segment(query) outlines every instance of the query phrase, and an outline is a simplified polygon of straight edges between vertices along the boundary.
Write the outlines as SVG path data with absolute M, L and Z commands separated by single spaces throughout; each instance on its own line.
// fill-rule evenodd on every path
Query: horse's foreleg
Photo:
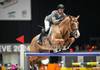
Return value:
M 64 43 L 64 39 L 54 39 L 53 41 L 57 44 L 63 45 Z
M 76 38 L 72 37 L 68 39 L 69 41 L 69 45 L 68 43 L 67 49 L 69 49 L 71 45 L 75 42 L 75 39 Z
M 55 53 L 59 52 L 62 48 L 64 44 L 64 39 L 54 39 L 53 42 L 53 49 L 54 47 L 53 52 Z
M 63 50 L 65 50 L 69 49 L 72 44 L 74 43 L 75 39 L 74 37 L 72 37 L 68 38 L 68 39 L 65 46 L 64 45 Z

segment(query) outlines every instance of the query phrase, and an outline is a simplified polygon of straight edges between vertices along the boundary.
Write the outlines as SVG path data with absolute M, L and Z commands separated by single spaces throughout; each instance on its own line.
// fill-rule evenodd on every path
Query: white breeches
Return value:
M 48 17 L 46 17 L 44 21 L 45 31 L 47 32 L 49 30 L 50 26 L 50 22 L 46 19 Z

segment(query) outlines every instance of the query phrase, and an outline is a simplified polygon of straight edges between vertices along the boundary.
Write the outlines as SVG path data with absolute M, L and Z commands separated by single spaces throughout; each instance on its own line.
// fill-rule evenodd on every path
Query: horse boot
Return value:
M 40 34 L 39 38 L 37 42 L 38 42 L 38 44 L 42 45 L 42 35 Z
M 44 28 L 42 28 L 41 33 L 38 40 L 38 44 L 42 45 L 42 41 L 44 36 L 46 36 L 46 32 L 45 32 Z

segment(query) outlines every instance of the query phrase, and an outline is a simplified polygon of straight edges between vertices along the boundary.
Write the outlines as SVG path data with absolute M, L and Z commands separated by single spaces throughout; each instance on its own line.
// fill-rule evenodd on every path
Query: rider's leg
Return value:
M 52 29 L 51 24 L 47 19 L 47 16 L 44 21 L 45 31 L 45 32 L 47 35 L 47 37 L 49 37 L 51 33 L 51 27 Z
M 39 37 L 38 42 L 40 44 L 42 44 L 42 40 L 43 36 L 45 36 L 46 35 L 44 30 L 43 28 Z
M 38 43 L 41 43 L 42 41 L 42 34 L 40 34 L 38 41 Z
M 41 45 L 42 41 L 43 36 L 46 36 L 46 33 L 47 35 L 50 28 L 50 22 L 48 20 L 47 21 L 45 17 L 44 23 L 45 29 L 42 29 L 41 33 L 39 37 L 38 42 L 39 43 L 40 43 Z
M 50 28 L 50 23 L 47 19 L 47 16 L 44 21 L 45 31 L 46 33 Z

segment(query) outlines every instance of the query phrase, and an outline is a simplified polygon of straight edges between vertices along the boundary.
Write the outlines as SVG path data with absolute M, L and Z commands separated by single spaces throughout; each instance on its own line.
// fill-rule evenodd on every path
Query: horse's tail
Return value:
M 44 27 L 40 25 L 37 26 L 41 28 L 44 29 Z

